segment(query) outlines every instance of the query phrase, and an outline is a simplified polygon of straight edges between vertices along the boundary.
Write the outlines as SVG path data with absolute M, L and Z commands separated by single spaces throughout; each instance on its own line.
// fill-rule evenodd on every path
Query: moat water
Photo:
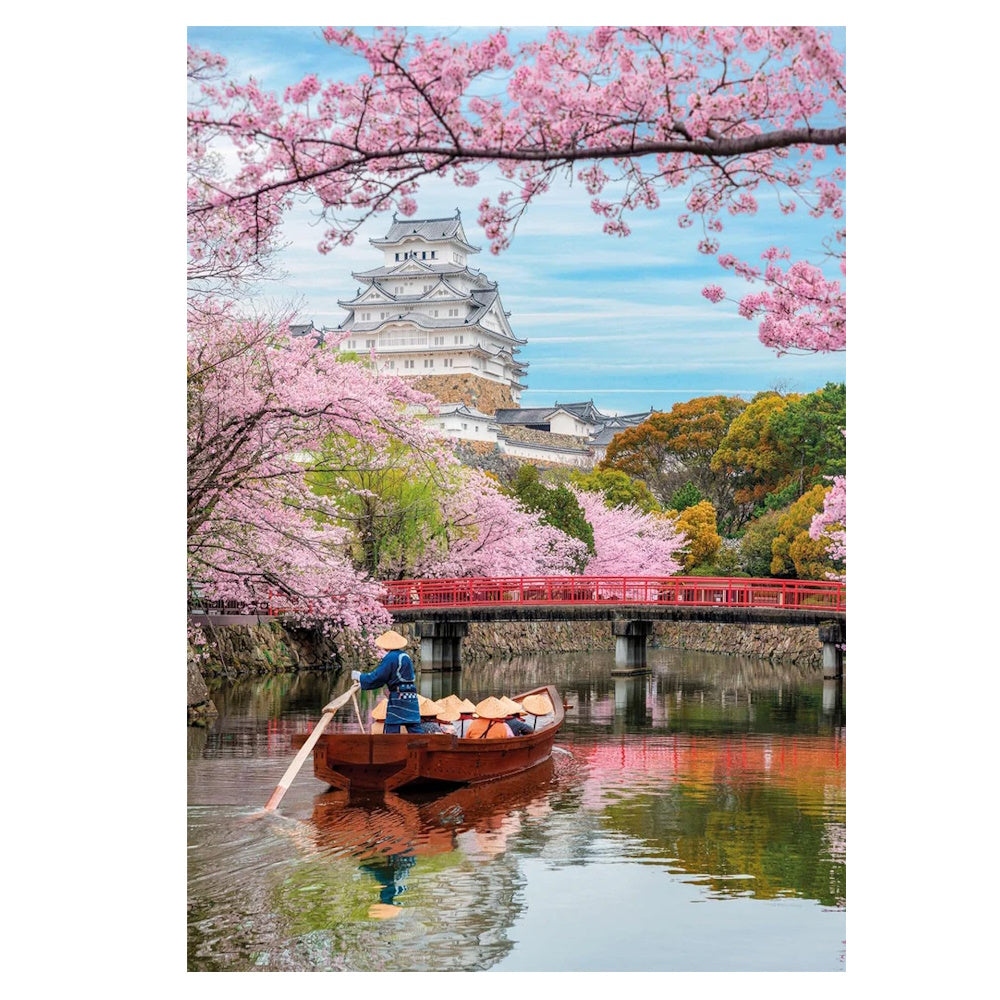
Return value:
M 554 682 L 569 706 L 551 761 L 515 779 L 436 796 L 392 795 L 359 805 L 330 790 L 304 765 L 274 814 L 261 809 L 294 756 L 293 737 L 314 725 L 325 702 L 348 686 L 345 678 L 319 672 L 222 683 L 211 694 L 221 715 L 207 727 L 188 730 L 188 970 L 193 971 L 837 971 L 846 969 L 846 735 L 844 682 L 824 681 L 821 672 L 741 658 L 659 648 L 650 651 L 648 674 L 612 677 L 613 653 L 566 654 L 477 663 L 460 672 L 420 676 L 421 693 L 434 698 L 453 692 L 473 700 Z M 358 731 L 349 705 L 332 727 Z M 378 695 L 362 694 L 365 713 Z

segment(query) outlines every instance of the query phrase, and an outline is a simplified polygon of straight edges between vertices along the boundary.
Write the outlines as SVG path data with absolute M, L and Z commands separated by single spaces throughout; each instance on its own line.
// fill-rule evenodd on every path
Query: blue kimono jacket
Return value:
M 421 719 L 415 681 L 415 671 L 411 658 L 402 650 L 388 651 L 373 672 L 361 673 L 359 681 L 362 690 L 371 690 L 385 685 L 388 689 L 388 702 L 385 722 L 386 726 L 403 724 L 408 725 L 419 724 Z

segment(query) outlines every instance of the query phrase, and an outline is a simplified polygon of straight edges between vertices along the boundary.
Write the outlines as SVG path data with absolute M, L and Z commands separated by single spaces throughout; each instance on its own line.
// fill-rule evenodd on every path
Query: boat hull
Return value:
M 334 787 L 353 792 L 389 791 L 405 787 L 424 785 L 459 786 L 500 779 L 525 771 L 548 759 L 557 733 L 563 720 L 562 700 L 554 688 L 546 686 L 515 697 L 515 701 L 532 693 L 547 693 L 555 709 L 554 719 L 535 734 L 501 739 L 468 739 L 442 734 L 398 734 L 324 733 L 313 748 L 314 776 Z

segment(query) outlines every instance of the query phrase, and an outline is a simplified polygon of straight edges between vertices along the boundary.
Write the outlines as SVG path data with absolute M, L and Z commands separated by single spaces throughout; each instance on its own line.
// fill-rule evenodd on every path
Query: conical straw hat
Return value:
M 384 724 L 381 722 L 374 722 L 371 724 L 370 733 L 373 734 L 384 734 Z
M 502 696 L 500 700 L 507 710 L 507 715 L 513 715 L 522 714 L 524 710 L 520 704 L 506 696 Z
M 496 720 L 503 719 L 509 714 L 503 703 L 495 697 L 491 696 L 475 705 L 475 712 L 481 718 Z
M 407 638 L 394 630 L 390 630 L 378 636 L 374 641 L 376 646 L 387 651 L 395 650 L 405 648 L 408 644 Z
M 546 694 L 539 695 L 529 695 L 522 700 L 522 704 L 525 712 L 538 716 L 546 715 L 554 712 L 553 704 Z
M 419 712 L 422 717 L 431 717 L 435 716 L 440 712 L 442 707 L 439 703 L 418 694 L 418 698 Z
M 438 704 L 444 709 L 452 709 L 458 713 L 461 712 L 462 701 L 453 693 L 446 697 L 438 700 Z
M 443 722 L 453 722 L 458 720 L 461 714 L 457 708 L 453 706 L 449 706 L 444 703 L 439 701 L 439 706 L 441 706 L 441 710 L 436 716 L 437 720 Z
M 387 698 L 382 698 L 375 706 L 372 711 L 372 719 L 378 721 L 384 721 L 386 717 L 388 700 Z
M 459 705 L 459 710 L 461 714 L 472 714 L 476 712 L 476 706 L 467 699 L 463 699 Z

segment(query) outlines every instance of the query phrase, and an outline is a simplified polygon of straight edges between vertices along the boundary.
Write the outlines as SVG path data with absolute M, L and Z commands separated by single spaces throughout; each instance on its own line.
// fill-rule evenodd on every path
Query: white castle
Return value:
M 515 357 L 526 341 L 515 336 L 501 301 L 497 284 L 466 261 L 480 249 L 469 244 L 458 209 L 453 217 L 402 221 L 395 215 L 387 236 L 369 242 L 384 255 L 381 266 L 352 274 L 361 284 L 353 298 L 338 301 L 349 314 L 335 331 L 342 339 L 340 348 L 373 358 L 377 370 L 415 379 L 417 387 L 441 400 L 440 413 L 429 418 L 442 435 L 472 442 L 533 463 L 590 467 L 601 458 L 613 434 L 643 421 L 650 412 L 625 416 L 603 415 L 591 401 L 524 410 L 518 406 L 528 365 Z M 322 341 L 325 335 L 310 324 L 292 328 L 296 335 L 311 335 Z
M 405 376 L 467 376 L 501 385 L 515 405 L 519 399 L 527 366 L 514 357 L 526 342 L 514 336 L 496 284 L 480 271 L 467 265 L 468 255 L 481 252 L 467 240 L 458 210 L 452 218 L 401 221 L 395 216 L 386 237 L 369 241 L 384 254 L 382 266 L 352 274 L 362 285 L 353 299 L 338 301 L 350 314 L 338 329 L 349 334 L 341 348 L 374 355 L 378 369 Z

